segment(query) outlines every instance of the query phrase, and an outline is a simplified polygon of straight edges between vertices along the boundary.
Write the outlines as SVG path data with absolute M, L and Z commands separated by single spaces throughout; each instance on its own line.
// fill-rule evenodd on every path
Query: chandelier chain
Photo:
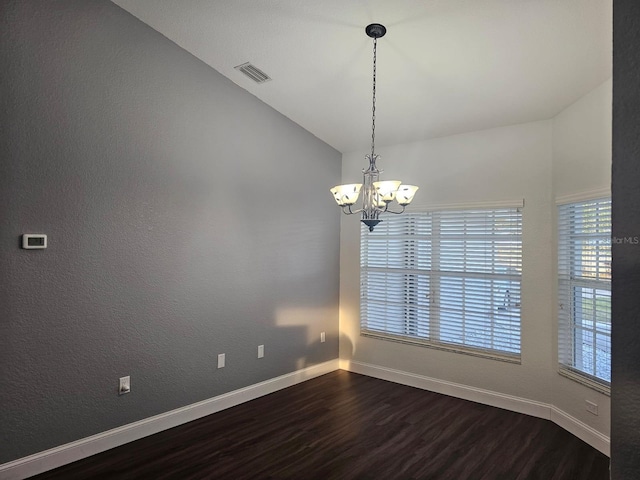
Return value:
M 376 62 L 377 38 L 374 38 L 373 47 L 373 87 L 372 110 L 372 133 L 371 156 L 372 157 L 371 161 L 374 161 L 375 137 L 376 100 Z

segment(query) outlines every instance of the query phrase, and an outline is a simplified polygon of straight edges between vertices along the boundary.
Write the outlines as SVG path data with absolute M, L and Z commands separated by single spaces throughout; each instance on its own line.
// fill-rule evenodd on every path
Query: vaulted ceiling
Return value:
M 269 105 L 342 152 L 366 150 L 370 144 L 371 112 L 372 40 L 363 32 L 366 25 L 373 22 L 385 24 L 388 34 L 378 41 L 376 144 L 388 145 L 550 118 L 610 77 L 612 66 L 612 0 L 199 0 L 113 0 L 113 1 Z M 258 85 L 233 67 L 249 61 L 273 79 Z

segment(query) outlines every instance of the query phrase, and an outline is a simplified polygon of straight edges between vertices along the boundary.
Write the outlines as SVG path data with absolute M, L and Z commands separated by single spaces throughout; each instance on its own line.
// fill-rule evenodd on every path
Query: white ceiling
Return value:
M 257 97 L 343 153 L 362 149 L 365 154 L 370 145 L 371 121 L 372 41 L 363 31 L 366 24 L 383 23 L 389 31 L 378 43 L 378 67 L 376 145 L 388 145 L 550 118 L 611 76 L 612 60 L 612 0 L 151 0 L 113 0 L 113 1 Z M 258 85 L 233 68 L 249 61 L 272 77 L 272 81 Z

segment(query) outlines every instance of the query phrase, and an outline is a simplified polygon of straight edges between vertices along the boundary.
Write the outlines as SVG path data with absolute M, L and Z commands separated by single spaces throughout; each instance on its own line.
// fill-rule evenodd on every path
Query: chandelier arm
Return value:
M 385 209 L 385 213 L 400 214 L 404 213 L 405 209 L 405 206 L 402 206 L 402 210 L 398 212 L 391 210 Z
M 376 206 L 375 206 L 368 210 L 369 214 L 369 217 L 373 218 L 377 218 L 377 215 L 387 212 L 383 209 Z M 361 211 L 365 211 L 368 209 L 364 208 L 361 208 L 363 209 L 359 209 L 357 212 L 353 212 L 356 213 Z
M 342 209 L 343 213 L 347 215 L 350 215 L 359 213 L 363 211 L 363 209 L 359 209 L 355 211 L 352 211 L 351 205 L 347 205 L 349 206 L 343 206 Z

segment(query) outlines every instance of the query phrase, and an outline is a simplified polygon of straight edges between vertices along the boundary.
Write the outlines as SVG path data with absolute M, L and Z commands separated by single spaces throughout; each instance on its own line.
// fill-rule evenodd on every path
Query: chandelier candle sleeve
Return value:
M 386 33 L 386 28 L 380 24 L 369 24 L 365 30 L 367 35 L 373 39 L 373 84 L 371 154 L 364 157 L 370 162 L 368 168 L 363 170 L 363 184 L 348 184 L 335 186 L 330 190 L 336 202 L 346 215 L 361 213 L 361 221 L 372 231 L 377 224 L 381 222 L 379 218 L 380 214 L 385 213 L 401 214 L 413 199 L 419 187 L 411 185 L 405 185 L 400 181 L 379 181 L 379 174 L 383 172 L 377 168 L 376 162 L 380 157 L 375 154 L 376 85 L 377 39 L 383 37 Z M 354 205 L 360 196 L 362 190 L 362 208 L 352 211 L 352 205 Z M 395 199 L 401 208 L 400 212 L 391 210 L 390 205 Z

